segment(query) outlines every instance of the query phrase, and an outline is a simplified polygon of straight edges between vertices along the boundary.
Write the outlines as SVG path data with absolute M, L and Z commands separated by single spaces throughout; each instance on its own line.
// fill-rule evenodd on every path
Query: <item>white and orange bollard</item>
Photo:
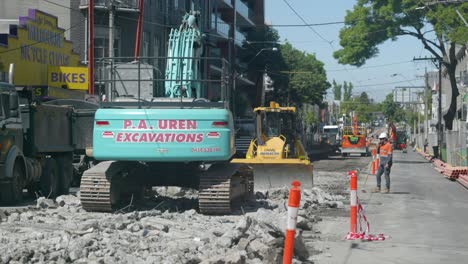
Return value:
M 377 150 L 375 149 L 372 150 L 372 155 L 373 157 L 371 169 L 372 169 L 372 175 L 375 175 L 377 170 Z
M 288 264 L 292 263 L 292 259 L 294 254 L 294 248 L 296 229 L 297 220 L 298 212 L 300 206 L 301 192 L 300 185 L 302 184 L 298 181 L 292 181 L 292 187 L 290 191 L 288 205 L 288 213 L 286 234 L 283 257 L 283 264 Z
M 353 233 L 357 233 L 357 216 L 358 212 L 357 193 L 357 184 L 358 178 L 357 171 L 351 171 L 350 184 L 350 232 Z
M 352 240 L 375 241 L 381 241 L 385 240 L 390 237 L 383 234 L 379 234 L 375 235 L 369 234 L 370 230 L 370 224 L 365 214 L 364 213 L 364 209 L 360 203 L 358 199 L 357 193 L 358 181 L 358 171 L 354 170 L 347 173 L 350 175 L 350 231 L 345 238 L 347 240 Z M 365 231 L 362 225 L 361 220 L 363 220 L 365 224 Z M 358 224 L 359 226 L 359 232 L 358 234 Z M 358 214 L 359 216 L 359 223 L 358 220 Z

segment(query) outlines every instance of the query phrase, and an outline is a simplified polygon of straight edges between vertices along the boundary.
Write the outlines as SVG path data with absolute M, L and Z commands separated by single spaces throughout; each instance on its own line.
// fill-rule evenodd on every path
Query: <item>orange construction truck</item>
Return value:
M 343 134 L 341 148 L 341 153 L 343 157 L 348 156 L 351 154 L 359 154 L 362 156 L 367 156 L 369 152 L 367 141 L 367 131 L 365 127 L 358 126 L 357 118 L 356 115 L 353 119 L 353 126 L 343 126 Z

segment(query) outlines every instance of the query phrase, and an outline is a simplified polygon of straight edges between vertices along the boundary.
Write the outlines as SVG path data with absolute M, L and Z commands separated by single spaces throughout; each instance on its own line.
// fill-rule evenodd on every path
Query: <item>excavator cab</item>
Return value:
M 233 159 L 232 163 L 242 163 L 251 165 L 254 170 L 255 184 L 255 188 L 264 190 L 267 189 L 289 186 L 293 180 L 300 180 L 302 184 L 305 188 L 311 188 L 313 185 L 312 165 L 304 148 L 296 132 L 296 107 L 281 107 L 275 102 L 271 102 L 269 107 L 259 107 L 254 109 L 256 120 L 256 136 L 251 142 L 246 155 L 244 159 Z

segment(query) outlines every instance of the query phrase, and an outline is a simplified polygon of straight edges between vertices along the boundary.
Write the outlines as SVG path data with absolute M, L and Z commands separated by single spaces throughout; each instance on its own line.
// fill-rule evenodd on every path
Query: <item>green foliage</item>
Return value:
M 235 108 L 234 106 L 235 113 L 234 113 L 236 117 L 241 117 L 251 115 L 251 113 L 247 113 L 246 110 L 250 109 L 251 110 L 249 107 L 249 102 L 245 95 L 244 95 L 240 93 L 235 93 L 234 96 L 235 104 Z
M 269 27 L 254 28 L 249 29 L 247 38 L 250 43 L 244 43 L 243 48 L 238 51 L 238 55 L 243 61 L 251 63 L 236 64 L 236 69 L 238 73 L 249 73 L 248 77 L 256 83 L 255 89 L 249 89 L 249 98 L 252 102 L 249 103 L 253 106 L 259 106 L 260 101 L 258 94 L 260 94 L 262 83 L 262 75 L 265 70 L 269 72 L 278 72 L 287 68 L 287 67 L 280 51 L 275 52 L 270 49 L 278 46 L 279 38 L 278 32 L 274 29 Z M 270 76 L 274 82 L 275 91 L 273 93 L 266 101 L 267 104 L 269 100 L 275 100 L 283 96 L 278 91 L 284 91 L 288 87 L 289 79 L 288 75 L 278 74 L 270 74 Z M 285 101 L 280 101 L 278 102 L 282 103 Z
M 343 85 L 344 94 L 343 97 L 343 101 L 347 101 L 351 100 L 353 87 L 353 85 L 350 81 L 349 83 L 345 81 Z
M 283 91 L 283 96 L 285 92 L 291 104 L 300 105 L 304 103 L 313 104 L 321 104 L 328 88 L 331 86 L 327 79 L 326 73 L 323 62 L 319 61 L 315 56 L 316 55 L 306 53 L 295 48 L 288 42 L 287 42 L 279 48 L 286 64 L 287 69 L 290 73 L 289 78 L 289 85 L 286 91 Z
M 357 115 L 360 122 L 370 122 L 374 119 L 373 113 L 380 112 L 380 108 L 381 108 L 380 104 L 373 103 L 366 92 L 362 92 L 360 96 L 356 98 L 351 98 L 348 100 L 341 103 L 341 108 L 342 114 L 348 115 L 354 111 Z
M 391 93 L 387 95 L 385 99 L 382 103 L 382 109 L 381 109 L 386 118 L 390 118 L 393 122 L 399 122 L 405 120 L 405 113 L 403 109 L 395 102 L 394 103 L 393 93 Z
M 305 113 L 304 123 L 305 121 L 306 126 L 310 126 L 319 122 L 318 118 L 315 113 L 316 112 L 310 111 L 309 111 Z
M 456 99 L 459 94 L 456 82 L 455 71 L 458 60 L 455 50 L 457 44 L 465 49 L 468 41 L 468 29 L 457 14 L 456 9 L 462 14 L 468 14 L 468 2 L 443 4 L 435 1 L 407 0 L 394 1 L 374 0 L 358 0 L 352 11 L 347 12 L 345 19 L 345 25 L 340 32 L 340 44 L 343 48 L 333 53 L 339 63 L 361 66 L 369 59 L 375 57 L 379 54 L 378 46 L 389 40 L 395 41 L 401 36 L 411 36 L 420 40 L 424 48 L 429 51 L 432 55 L 442 61 L 451 82 L 452 95 L 449 109 L 444 117 L 445 123 L 449 130 L 452 126 L 452 122 L 456 112 Z M 434 39 L 429 33 L 433 28 L 437 39 Z
M 333 92 L 334 98 L 334 100 L 338 100 L 341 101 L 342 91 L 342 86 L 341 84 L 337 84 L 335 80 L 333 80 L 332 85 Z
M 362 92 L 359 98 L 358 99 L 361 104 L 369 104 L 370 102 L 370 100 L 368 94 L 366 92 Z

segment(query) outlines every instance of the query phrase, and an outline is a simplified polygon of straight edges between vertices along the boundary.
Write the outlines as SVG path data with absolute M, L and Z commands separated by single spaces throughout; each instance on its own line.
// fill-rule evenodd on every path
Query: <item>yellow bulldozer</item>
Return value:
M 254 109 L 255 117 L 255 138 L 251 140 L 248 150 L 244 158 L 234 159 L 230 162 L 248 164 L 254 168 L 254 175 L 255 189 L 260 190 L 266 190 L 272 188 L 278 188 L 286 186 L 290 186 L 292 181 L 299 180 L 302 184 L 303 188 L 312 188 L 313 184 L 313 167 L 308 157 L 308 155 L 296 131 L 296 107 L 281 107 L 277 102 L 270 102 L 270 107 L 259 107 Z

